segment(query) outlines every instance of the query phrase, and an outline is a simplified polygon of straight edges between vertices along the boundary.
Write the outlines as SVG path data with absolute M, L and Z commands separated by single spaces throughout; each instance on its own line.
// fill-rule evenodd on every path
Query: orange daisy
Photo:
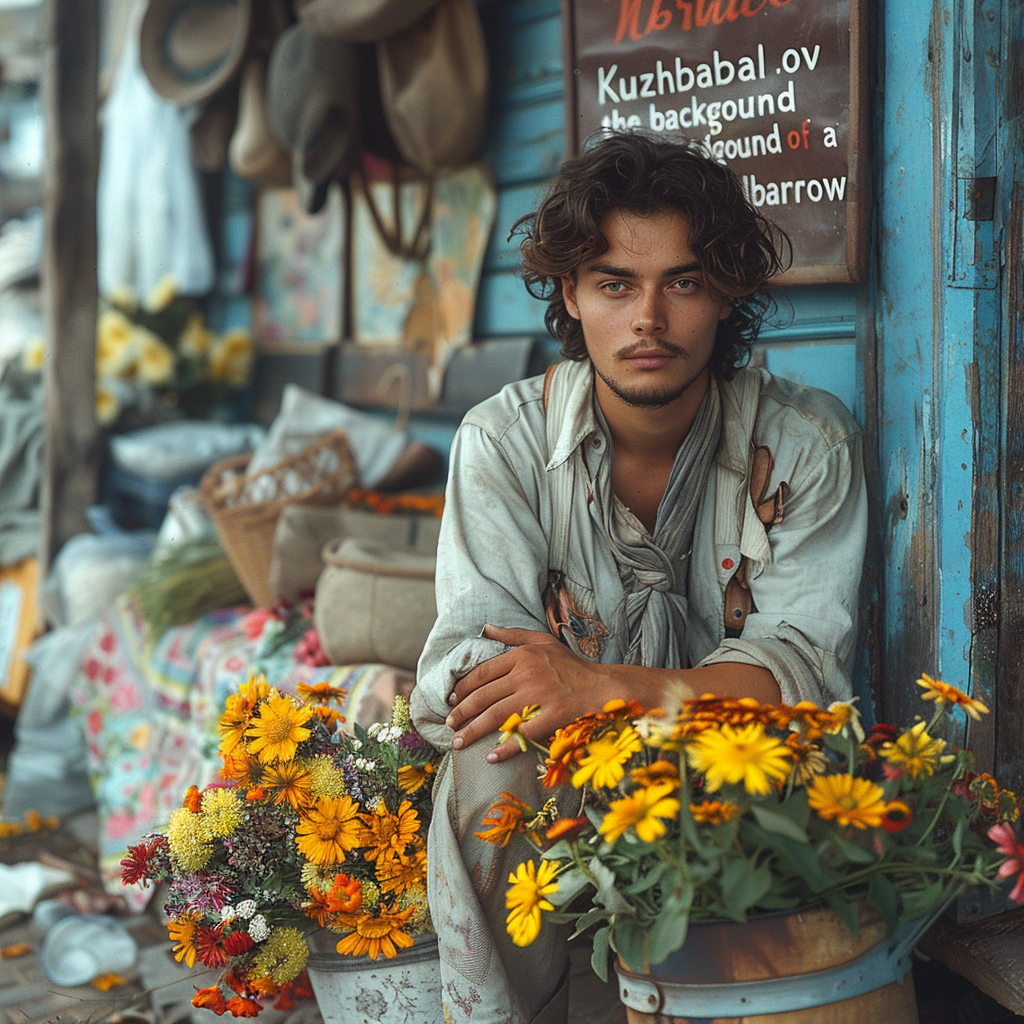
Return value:
M 361 844 L 358 806 L 350 797 L 344 795 L 337 799 L 321 796 L 312 806 L 301 812 L 296 831 L 296 844 L 300 852 L 311 862 L 317 864 L 343 863 L 347 852 Z
M 360 845 L 368 847 L 364 856 L 366 860 L 372 861 L 382 856 L 388 859 L 399 856 L 416 837 L 420 829 L 420 823 L 417 812 L 409 801 L 403 799 L 396 813 L 392 814 L 387 808 L 384 802 L 380 801 L 371 813 L 358 815 L 365 827 L 359 838 Z
M 416 907 L 410 907 L 403 911 L 391 912 L 382 909 L 377 916 L 368 914 L 360 916 L 355 923 L 355 930 L 336 944 L 337 951 L 343 955 L 360 956 L 368 956 L 372 959 L 377 959 L 381 954 L 390 959 L 397 955 L 398 948 L 407 948 L 413 945 L 413 938 L 401 930 L 415 911 Z

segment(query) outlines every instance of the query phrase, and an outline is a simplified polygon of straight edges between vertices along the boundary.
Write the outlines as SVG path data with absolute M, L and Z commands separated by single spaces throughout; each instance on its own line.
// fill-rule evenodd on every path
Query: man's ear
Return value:
M 733 312 L 734 306 L 732 302 L 723 302 L 722 306 L 719 313 L 718 318 L 720 321 L 726 319 Z
M 581 317 L 576 299 L 576 283 L 574 275 L 563 275 L 561 279 L 562 296 L 569 315 L 580 321 Z

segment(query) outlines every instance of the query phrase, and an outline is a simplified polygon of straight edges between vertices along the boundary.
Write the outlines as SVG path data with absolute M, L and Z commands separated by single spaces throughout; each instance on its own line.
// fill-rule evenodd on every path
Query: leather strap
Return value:
M 553 382 L 556 369 L 558 364 L 554 364 L 546 369 L 544 380 L 542 398 L 543 409 L 546 416 L 548 407 L 551 389 Z

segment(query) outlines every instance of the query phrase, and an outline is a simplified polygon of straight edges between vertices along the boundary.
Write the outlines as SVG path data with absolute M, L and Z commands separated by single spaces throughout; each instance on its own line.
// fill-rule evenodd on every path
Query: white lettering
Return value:
M 603 67 L 598 67 L 598 105 L 604 105 L 606 101 L 606 96 L 610 102 L 615 103 L 620 102 L 618 95 L 614 91 L 612 84 L 613 78 L 618 69 L 618 64 L 613 64 L 606 74 Z

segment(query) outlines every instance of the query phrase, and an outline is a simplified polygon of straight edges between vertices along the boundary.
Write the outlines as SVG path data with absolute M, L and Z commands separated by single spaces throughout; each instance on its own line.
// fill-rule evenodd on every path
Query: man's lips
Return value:
M 624 354 L 619 358 L 635 369 L 657 369 L 663 367 L 676 358 L 677 354 L 660 348 L 654 349 L 644 349 Z

